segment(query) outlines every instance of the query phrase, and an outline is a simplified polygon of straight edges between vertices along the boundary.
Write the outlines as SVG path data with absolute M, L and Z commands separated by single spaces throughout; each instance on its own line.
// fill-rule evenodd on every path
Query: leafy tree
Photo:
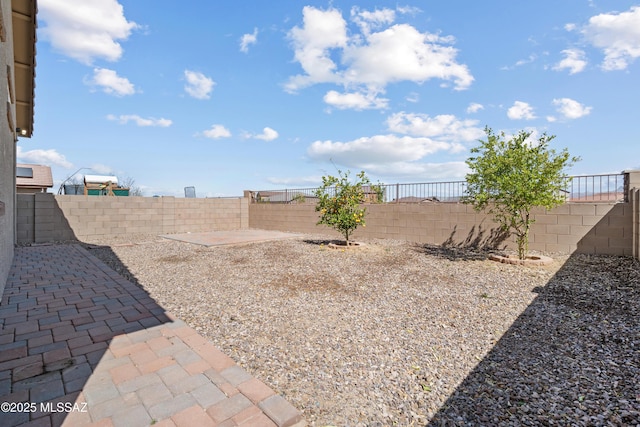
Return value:
M 486 127 L 485 132 L 488 139 L 479 141 L 481 145 L 472 149 L 471 154 L 477 154 L 466 161 L 471 171 L 466 177 L 467 185 L 467 193 L 462 201 L 472 204 L 477 211 L 487 208 L 504 231 L 516 236 L 519 258 L 524 259 L 528 250 L 530 225 L 534 223 L 531 213 L 532 208 L 539 207 L 550 209 L 564 203 L 564 193 L 569 177 L 562 171 L 581 159 L 570 156 L 566 148 L 559 153 L 549 148 L 549 144 L 555 137 L 544 134 L 536 141 L 530 141 L 531 132 L 521 131 L 510 139 L 506 141 L 504 131 L 499 135 L 494 134 L 490 128 Z
M 365 217 L 366 209 L 360 205 L 367 200 L 366 189 L 374 194 L 376 201 L 380 201 L 379 195 L 383 193 L 379 185 L 372 185 L 363 170 L 356 175 L 357 180 L 351 184 L 349 180 L 350 171 L 343 173 L 338 169 L 338 177 L 330 176 L 322 176 L 323 184 L 315 192 L 315 196 L 319 199 L 314 210 L 321 213 L 317 225 L 324 224 L 338 231 L 345 237 L 346 245 L 350 245 L 349 236 L 361 225 L 365 227 Z

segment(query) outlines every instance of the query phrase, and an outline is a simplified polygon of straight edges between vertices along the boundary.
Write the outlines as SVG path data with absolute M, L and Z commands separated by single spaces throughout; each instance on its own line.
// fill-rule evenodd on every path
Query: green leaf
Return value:
M 471 153 L 477 155 L 468 158 L 466 162 L 471 172 L 466 176 L 467 190 L 462 202 L 473 205 L 477 211 L 487 210 L 500 225 L 502 229 L 516 236 L 519 257 L 524 259 L 528 246 L 528 236 L 530 227 L 533 222 L 530 212 L 535 207 L 550 209 L 564 203 L 564 196 L 561 190 L 565 188 L 568 182 L 564 169 L 579 161 L 579 157 L 571 157 L 565 148 L 559 153 L 549 147 L 549 143 L 556 137 L 543 134 L 535 141 L 530 140 L 532 133 L 522 130 L 508 140 L 503 132 L 497 136 L 489 127 L 485 127 L 486 140 L 480 140 L 480 146 L 471 149 Z

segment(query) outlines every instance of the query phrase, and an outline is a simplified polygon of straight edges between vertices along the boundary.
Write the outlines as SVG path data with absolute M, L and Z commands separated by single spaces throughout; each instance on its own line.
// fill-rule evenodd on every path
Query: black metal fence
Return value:
M 384 203 L 390 203 L 459 202 L 466 192 L 467 181 L 448 181 L 446 182 L 413 183 L 381 184 Z M 601 175 L 581 175 L 568 177 L 566 187 L 562 190 L 567 202 L 588 202 L 597 201 L 620 202 L 625 201 L 625 174 L 603 174 Z M 252 192 L 252 202 L 263 203 L 302 203 L 315 202 L 316 198 L 315 193 L 318 188 L 301 188 L 297 189 L 268 190 Z M 372 188 L 364 187 L 365 193 L 375 194 Z
M 567 186 L 568 193 L 567 200 L 572 202 L 589 201 L 625 201 L 626 196 L 625 183 L 625 174 L 604 174 L 600 175 L 588 175 L 572 176 Z

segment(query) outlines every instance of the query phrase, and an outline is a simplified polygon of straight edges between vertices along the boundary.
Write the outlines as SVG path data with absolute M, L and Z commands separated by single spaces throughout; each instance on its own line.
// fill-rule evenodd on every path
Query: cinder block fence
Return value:
M 366 228 L 359 227 L 354 234 L 354 238 L 387 238 L 439 245 L 488 247 L 495 245 L 516 248 L 514 238 L 503 240 L 497 224 L 487 215 L 476 212 L 471 206 L 455 203 L 401 204 L 367 204 Z M 632 237 L 633 229 L 631 203 L 569 203 L 547 212 L 542 209 L 533 211 L 535 221 L 530 232 L 530 250 L 552 253 L 570 253 L 574 252 L 599 254 L 632 255 Z M 328 227 L 315 225 L 319 217 L 312 204 L 264 204 L 256 203 L 249 206 L 249 228 L 311 233 L 328 232 L 340 237 Z
M 143 197 L 107 197 L 64 195 L 56 195 L 45 193 L 17 195 L 18 212 L 17 217 L 17 243 L 36 243 L 76 239 L 99 236 L 132 234 L 136 233 L 153 234 L 168 234 L 172 233 L 244 229 L 248 228 L 248 200 L 243 198 L 192 199 L 168 197 L 147 198 Z
M 17 243 L 36 243 L 133 233 L 156 234 L 243 229 L 249 228 L 310 233 L 338 234 L 326 227 L 316 225 L 318 218 L 313 203 L 251 203 L 251 197 L 208 199 L 124 197 L 64 196 L 40 193 L 28 195 L 22 194 L 17 195 Z M 631 172 L 625 184 L 626 201 L 622 203 L 602 202 L 567 203 L 550 211 L 541 209 L 533 211 L 535 220 L 530 233 L 530 249 L 547 253 L 584 253 L 632 256 L 640 259 L 640 172 Z M 514 238 L 503 239 L 497 225 L 489 216 L 477 212 L 470 206 L 458 203 L 388 203 L 367 205 L 366 228 L 358 228 L 353 238 L 375 238 L 394 239 L 447 246 L 493 246 L 515 248 Z
M 624 171 L 624 202 L 570 202 L 549 211 L 539 209 L 532 211 L 535 221 L 530 232 L 530 250 L 548 253 L 582 253 L 633 256 L 640 259 L 640 171 Z M 354 234 L 353 238 L 389 238 L 430 244 L 462 247 L 467 246 L 485 247 L 494 245 L 516 249 L 515 238 L 504 239 L 497 224 L 488 215 L 476 212 L 471 206 L 459 203 L 443 203 L 426 201 L 421 203 L 388 203 L 367 205 L 366 228 L 359 227 Z M 338 238 L 338 234 L 325 226 L 316 226 L 319 216 L 315 211 L 313 203 L 294 203 L 289 204 L 275 203 L 250 203 L 249 208 L 249 227 L 253 228 L 310 233 L 332 233 Z M 245 197 L 251 197 L 252 192 L 245 190 Z
M 633 189 L 630 193 L 630 203 L 632 207 L 633 216 L 632 221 L 633 221 L 632 230 L 632 253 L 635 258 L 640 260 L 640 189 Z

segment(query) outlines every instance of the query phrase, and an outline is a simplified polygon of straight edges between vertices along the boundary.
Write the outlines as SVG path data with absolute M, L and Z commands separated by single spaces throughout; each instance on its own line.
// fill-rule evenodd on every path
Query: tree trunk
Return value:
M 524 226 L 524 231 L 517 236 L 518 251 L 518 255 L 519 259 L 524 260 L 528 251 L 528 242 L 530 226 L 530 222 L 529 218 L 530 218 L 529 212 L 525 213 Z

